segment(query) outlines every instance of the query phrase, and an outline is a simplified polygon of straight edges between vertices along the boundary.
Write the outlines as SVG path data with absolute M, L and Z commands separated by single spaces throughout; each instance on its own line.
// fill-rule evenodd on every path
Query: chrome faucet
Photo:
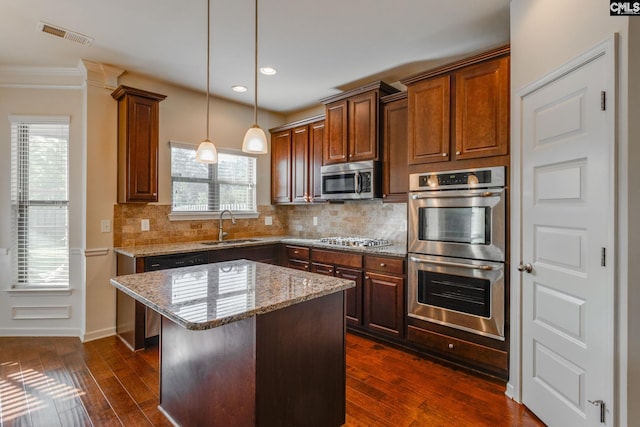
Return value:
M 219 217 L 219 241 L 222 241 L 224 237 L 227 233 L 223 231 L 223 225 L 222 218 L 224 213 L 229 213 L 230 216 L 233 224 L 237 223 L 236 222 L 235 218 L 230 210 L 226 210 L 221 211 Z

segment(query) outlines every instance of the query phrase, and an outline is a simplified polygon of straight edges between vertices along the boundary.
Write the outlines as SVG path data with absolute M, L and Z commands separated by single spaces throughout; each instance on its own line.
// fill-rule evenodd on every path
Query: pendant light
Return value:
M 215 146 L 209 138 L 209 103 L 210 69 L 210 0 L 207 0 L 207 66 L 206 89 L 206 138 L 199 144 L 195 158 L 198 162 L 210 164 L 215 164 L 218 160 L 218 154 Z
M 243 141 L 242 152 L 257 154 L 266 154 L 268 147 L 266 136 L 264 132 L 257 123 L 257 106 L 258 84 L 258 0 L 255 0 L 255 28 L 254 59 L 254 123 L 246 133 Z

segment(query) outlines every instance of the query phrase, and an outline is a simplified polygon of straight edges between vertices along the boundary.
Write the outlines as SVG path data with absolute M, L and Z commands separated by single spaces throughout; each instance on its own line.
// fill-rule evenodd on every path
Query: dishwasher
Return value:
M 144 271 L 146 272 L 190 266 L 204 264 L 208 263 L 208 252 L 203 252 L 172 254 L 145 257 L 144 262 Z M 161 318 L 159 313 L 148 307 L 145 307 L 145 341 L 158 336 L 160 331 Z

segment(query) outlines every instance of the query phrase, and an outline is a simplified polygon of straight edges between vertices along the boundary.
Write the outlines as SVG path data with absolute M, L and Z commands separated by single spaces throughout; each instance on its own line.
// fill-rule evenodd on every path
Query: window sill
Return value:
M 13 288 L 11 289 L 6 289 L 5 292 L 12 296 L 18 297 L 22 297 L 24 296 L 28 297 L 45 296 L 71 296 L 73 289 L 69 288 Z
M 220 212 L 172 212 L 168 216 L 170 221 L 196 220 L 200 220 L 219 219 L 220 215 Z M 234 211 L 233 216 L 237 219 L 252 219 L 259 218 L 259 212 L 247 212 L 235 213 Z M 225 215 L 225 219 L 229 218 L 229 216 Z

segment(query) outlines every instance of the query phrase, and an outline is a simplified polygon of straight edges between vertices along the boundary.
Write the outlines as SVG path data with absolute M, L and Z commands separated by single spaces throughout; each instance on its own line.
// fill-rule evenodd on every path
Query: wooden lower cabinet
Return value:
M 391 335 L 397 337 L 403 336 L 403 321 L 404 317 L 403 312 L 404 278 L 396 276 L 384 275 L 376 273 L 366 273 L 364 284 L 364 304 L 365 309 L 364 318 L 364 326 L 369 329 L 387 335 Z

